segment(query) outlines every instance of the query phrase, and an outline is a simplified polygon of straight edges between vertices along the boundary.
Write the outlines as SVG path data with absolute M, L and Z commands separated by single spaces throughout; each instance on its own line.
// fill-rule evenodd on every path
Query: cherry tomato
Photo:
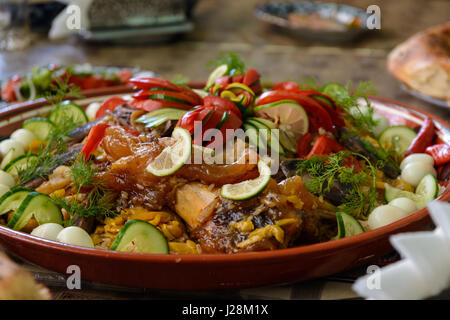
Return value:
M 311 144 L 313 139 L 313 135 L 311 133 L 307 132 L 299 139 L 297 146 L 297 153 L 298 157 L 302 158 L 308 155 L 309 152 L 311 148 Z

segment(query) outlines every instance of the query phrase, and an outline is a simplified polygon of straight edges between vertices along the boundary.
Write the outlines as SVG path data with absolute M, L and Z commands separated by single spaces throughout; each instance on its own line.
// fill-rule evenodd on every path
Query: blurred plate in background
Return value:
M 290 34 L 311 40 L 330 42 L 346 42 L 351 41 L 367 31 L 366 22 L 368 15 L 361 9 L 354 7 L 332 3 L 324 3 L 316 2 L 303 1 L 299 2 L 276 3 L 276 2 L 259 5 L 255 8 L 255 13 L 256 17 L 265 22 L 279 27 Z

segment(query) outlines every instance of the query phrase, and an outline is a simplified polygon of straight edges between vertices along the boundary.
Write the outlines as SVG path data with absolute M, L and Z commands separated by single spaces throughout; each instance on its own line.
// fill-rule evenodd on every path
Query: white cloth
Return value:
M 65 38 L 78 33 L 82 29 L 87 29 L 89 26 L 88 10 L 91 5 L 93 0 L 60 0 L 58 1 L 67 4 L 67 7 L 53 20 L 51 28 L 49 32 L 49 39 L 55 40 Z
M 392 245 L 399 253 L 403 259 L 379 270 L 378 274 L 367 275 L 360 278 L 353 284 L 353 290 L 363 297 L 369 299 L 422 299 L 438 294 L 450 285 L 450 203 L 435 201 L 428 203 L 428 209 L 436 227 L 435 231 L 404 233 L 391 236 L 390 240 Z

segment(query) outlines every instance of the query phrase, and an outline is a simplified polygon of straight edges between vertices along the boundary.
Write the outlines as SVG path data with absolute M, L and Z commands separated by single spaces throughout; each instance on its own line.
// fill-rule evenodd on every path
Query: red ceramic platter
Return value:
M 46 240 L 0 226 L 0 244 L 9 252 L 39 266 L 65 274 L 69 265 L 76 265 L 80 267 L 82 278 L 91 281 L 122 286 L 172 290 L 209 290 L 232 289 L 288 283 L 330 275 L 359 265 L 369 263 L 392 250 L 388 238 L 393 234 L 424 229 L 431 221 L 425 208 L 387 226 L 344 239 L 280 250 L 237 254 L 171 255 L 160 255 L 127 253 L 79 247 Z M 393 101 L 377 97 L 371 97 L 371 101 L 378 112 L 389 118 L 391 123 L 406 125 L 412 128 L 420 125 L 427 114 L 435 120 L 439 140 L 450 144 L 450 125 L 443 120 L 418 109 Z M 0 111 L 0 134 L 6 136 L 21 125 L 24 120 L 48 112 L 49 108 L 42 101 L 11 106 Z M 129 88 L 112 88 L 93 93 L 77 102 L 82 105 L 95 101 L 101 101 L 109 96 L 126 93 Z M 450 201 L 450 187 L 438 198 L 443 201 Z

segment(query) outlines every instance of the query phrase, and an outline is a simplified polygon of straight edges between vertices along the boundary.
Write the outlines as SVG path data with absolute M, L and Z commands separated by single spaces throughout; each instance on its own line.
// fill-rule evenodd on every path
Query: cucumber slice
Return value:
M 189 160 L 191 156 L 192 144 L 192 140 L 191 136 L 188 131 L 180 127 L 176 127 L 173 132 L 172 136 L 175 140 L 174 144 L 170 146 L 165 148 L 148 166 L 146 170 L 156 176 L 167 176 L 172 174 L 178 170 Z
M 421 180 L 417 186 L 415 193 L 420 199 L 418 202 L 416 202 L 418 209 L 420 209 L 426 206 L 428 202 L 438 197 L 439 188 L 437 180 L 432 174 L 426 174 Z
M 21 230 L 33 216 L 40 225 L 47 223 L 52 223 L 63 224 L 63 217 L 61 211 L 51 198 L 47 195 L 37 192 L 30 192 L 23 200 L 13 216 L 7 226 L 16 230 Z
M 37 155 L 33 154 L 26 154 L 18 157 L 12 160 L 5 166 L 3 170 L 8 173 L 14 176 L 17 176 L 20 172 L 24 170 L 28 167 L 31 166 L 38 161 L 38 159 Z
M 12 210 L 16 211 L 19 206 L 29 193 L 33 191 L 33 190 L 28 188 L 24 188 L 20 187 L 22 188 L 15 188 L 10 190 L 6 193 L 0 198 L 0 215 L 4 214 Z
M 386 183 L 385 184 L 385 194 L 384 192 L 385 199 L 388 203 L 397 198 L 404 197 L 405 197 L 412 200 L 416 202 L 419 200 L 415 193 L 403 190 L 393 187 Z
M 349 93 L 347 89 L 342 85 L 338 83 L 332 82 L 326 84 L 321 88 L 321 92 L 331 97 L 336 100 L 336 97 L 342 97 L 349 96 Z
M 380 135 L 379 141 L 381 145 L 384 149 L 391 150 L 393 149 L 397 153 L 401 155 L 404 154 L 416 136 L 416 132 L 408 127 L 404 126 L 393 126 L 384 130 Z
M 110 250 L 121 251 L 129 251 L 142 253 L 163 254 L 169 254 L 169 248 L 168 243 L 161 231 L 151 224 L 145 221 L 139 220 L 130 220 L 123 226 L 115 240 L 111 245 Z
M 279 139 L 279 133 L 276 131 L 271 131 L 274 130 L 279 130 L 274 126 L 271 128 L 267 126 L 262 122 L 253 119 L 257 119 L 255 118 L 249 118 L 248 117 L 247 122 L 257 128 L 260 133 L 260 137 L 262 133 L 263 137 L 260 138 L 265 138 L 267 141 L 267 145 L 272 151 L 277 153 L 281 155 L 284 155 L 285 153 L 283 148 L 280 144 Z M 269 121 L 267 120 L 267 122 L 271 122 Z
M 26 120 L 21 127 L 32 132 L 38 139 L 42 141 L 46 141 L 51 133 L 55 126 L 51 121 L 44 118 L 34 118 Z
M 228 65 L 224 64 L 219 66 L 211 72 L 208 78 L 206 85 L 206 89 L 208 89 L 214 85 L 217 79 L 218 79 L 224 76 L 228 73 Z
M 255 107 L 254 110 L 255 114 L 259 117 L 269 119 L 280 129 L 279 140 L 283 148 L 289 152 L 296 153 L 297 143 L 300 137 L 308 131 L 309 126 L 309 122 L 307 114 L 301 105 L 294 101 L 290 100 L 281 100 L 276 102 Z
M 85 124 L 89 121 L 84 109 L 75 103 L 70 101 L 64 101 L 51 111 L 49 116 L 49 120 L 57 126 L 61 128 L 67 128 L 67 121 L 70 121 L 70 129 L 78 127 Z
M 176 108 L 161 108 L 148 113 L 143 115 L 134 121 L 137 123 L 144 123 L 144 124 L 152 121 L 152 118 L 159 117 L 166 117 L 169 119 L 173 120 L 177 120 L 181 118 L 187 111 L 182 109 Z
M 336 212 L 336 216 L 338 229 L 338 233 L 336 237 L 333 239 L 339 239 L 359 234 L 365 232 L 364 228 L 361 225 L 354 217 L 348 214 L 341 212 Z
M 187 105 L 190 105 L 190 103 L 186 101 L 169 95 L 163 94 L 157 93 L 159 94 L 150 94 L 148 97 L 148 99 L 152 99 L 170 101 L 175 102 Z
M 271 173 L 270 167 L 263 161 L 259 159 L 258 164 L 259 177 L 255 179 L 247 180 L 239 183 L 233 184 L 226 184 L 222 186 L 221 191 L 221 196 L 224 198 L 234 200 L 246 200 L 252 198 L 256 196 L 260 193 L 266 188 L 270 181 Z
M 418 210 L 423 208 L 433 199 L 437 198 L 439 190 L 439 186 L 436 178 L 431 174 L 426 174 L 421 180 L 416 188 L 415 193 L 410 192 L 398 189 L 387 184 L 385 184 L 385 198 L 388 203 L 396 198 L 405 197 L 412 200 L 416 203 Z
M 158 126 L 164 123 L 169 120 L 179 120 L 187 111 L 182 109 L 174 108 L 161 108 L 146 114 L 135 120 L 136 123 L 140 123 L 145 124 L 145 127 L 150 128 Z

